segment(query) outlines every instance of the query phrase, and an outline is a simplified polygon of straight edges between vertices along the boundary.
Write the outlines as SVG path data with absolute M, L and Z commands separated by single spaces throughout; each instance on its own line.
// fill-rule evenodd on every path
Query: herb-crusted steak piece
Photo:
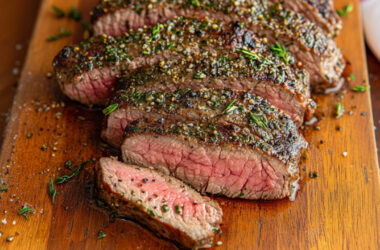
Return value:
M 219 194 L 234 198 L 255 199 L 279 199 L 291 196 L 294 191 L 299 174 L 298 161 L 302 151 L 308 145 L 299 133 L 293 123 L 286 119 L 272 118 L 265 112 L 261 114 L 252 113 L 250 126 L 242 126 L 220 122 L 173 121 L 168 119 L 155 121 L 146 120 L 133 122 L 126 127 L 124 140 L 121 149 L 124 161 L 146 167 L 152 167 L 186 182 L 199 191 L 214 194 Z
M 291 68 L 266 51 L 259 54 L 252 50 L 244 49 L 239 49 L 235 52 L 231 53 L 217 53 L 204 51 L 204 53 L 194 54 L 190 57 L 176 60 L 163 60 L 158 64 L 127 73 L 121 80 L 125 86 L 137 89 L 141 92 L 154 91 L 170 92 L 189 88 L 194 90 L 198 90 L 204 88 L 212 88 L 219 89 L 228 88 L 236 90 L 241 90 L 256 94 L 265 98 L 270 103 L 283 110 L 298 124 L 302 124 L 305 115 L 311 113 L 313 103 L 310 97 L 310 91 L 308 83 L 309 79 L 307 73 L 301 69 L 295 68 Z
M 251 31 L 244 29 L 240 23 L 227 23 L 209 19 L 177 18 L 150 28 L 146 27 L 115 38 L 105 35 L 92 38 L 73 47 L 65 47 L 55 58 L 53 64 L 55 71 L 56 77 L 63 92 L 70 98 L 85 104 L 104 104 L 106 100 L 110 96 L 115 84 L 116 78 L 124 72 L 131 74 L 139 68 L 157 64 L 167 60 L 176 61 L 184 58 L 189 64 L 192 57 L 205 57 L 209 54 L 220 60 L 228 62 L 229 58 L 244 57 L 239 59 L 243 64 L 252 64 L 249 74 L 268 79 L 271 78 L 300 95 L 302 102 L 308 102 L 308 76 L 305 70 L 296 65 L 292 56 L 279 44 L 272 45 L 259 38 Z M 264 65 L 263 70 L 258 66 Z
M 98 187 L 100 191 L 100 198 L 104 200 L 119 214 L 134 220 L 147 227 L 160 236 L 166 238 L 175 242 L 186 248 L 196 249 L 202 247 L 209 247 L 212 245 L 214 233 L 220 231 L 219 226 L 222 221 L 222 211 L 218 204 L 207 197 L 203 197 L 198 193 L 177 179 L 147 168 L 140 168 L 136 166 L 125 164 L 110 158 L 100 158 L 97 170 L 97 177 Z
M 239 21 L 245 23 L 245 27 L 253 31 L 260 36 L 265 38 L 271 43 L 277 41 L 284 46 L 296 57 L 297 61 L 302 62 L 310 73 L 312 85 L 324 82 L 335 83 L 339 81 L 345 65 L 343 57 L 330 35 L 326 34 L 317 24 L 306 19 L 301 15 L 285 8 L 279 3 L 271 4 L 264 1 L 251 0 L 247 1 L 226 1 L 200 0 L 194 1 L 162 0 L 153 2 L 149 1 L 127 1 L 113 0 L 103 1 L 93 10 L 93 18 L 95 34 L 120 35 L 130 29 L 135 29 L 145 26 L 152 26 L 159 22 L 171 19 L 177 16 L 204 17 L 227 21 Z M 287 7 L 292 6 L 296 9 L 306 9 L 311 6 L 302 0 L 284 1 Z M 308 16 L 316 16 L 309 14 L 317 12 L 308 12 Z
M 256 123 L 264 129 L 268 129 L 268 126 L 277 127 L 277 126 L 296 127 L 290 118 L 282 111 L 269 104 L 267 100 L 256 95 L 241 91 L 235 91 L 228 89 L 203 89 L 195 91 L 189 89 L 181 90 L 170 93 L 166 93 L 158 91 L 151 91 L 143 93 L 133 88 L 119 91 L 111 101 L 110 107 L 115 107 L 113 112 L 106 117 L 105 123 L 102 132 L 102 139 L 116 148 L 120 147 L 123 137 L 123 133 L 126 127 L 137 120 L 153 120 L 162 122 L 166 119 L 169 119 L 183 122 L 187 120 L 189 121 L 222 122 L 226 124 L 235 124 L 243 127 L 251 124 Z M 276 137 L 282 137 L 281 132 Z

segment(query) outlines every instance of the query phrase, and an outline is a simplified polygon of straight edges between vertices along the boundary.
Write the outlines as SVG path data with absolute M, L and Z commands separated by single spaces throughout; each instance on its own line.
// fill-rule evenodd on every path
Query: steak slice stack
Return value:
M 260 36 L 266 37 L 271 44 L 277 41 L 284 45 L 296 57 L 297 61 L 302 62 L 310 73 L 312 85 L 317 85 L 323 82 L 334 83 L 339 81 L 345 65 L 343 57 L 330 35 L 325 33 L 317 24 L 306 19 L 301 14 L 283 8 L 282 4 L 277 3 L 269 6 L 265 1 L 212 1 L 208 0 L 186 1 L 168 1 L 157 1 L 153 3 L 149 1 L 102 1 L 94 10 L 92 16 L 95 34 L 120 35 L 130 29 L 136 29 L 145 25 L 152 26 L 159 22 L 171 19 L 177 16 L 188 16 L 207 17 L 227 21 L 237 21 L 244 22 L 246 27 Z M 310 1 L 305 5 L 306 1 L 295 0 L 293 1 L 285 1 L 285 6 L 304 9 L 317 1 Z M 321 4 L 327 8 L 328 4 Z
M 62 90 L 69 98 L 88 105 L 94 104 L 102 105 L 111 94 L 115 86 L 116 78 L 124 72 L 128 75 L 142 67 L 146 67 L 160 63 L 164 60 L 176 61 L 185 59 L 189 61 L 194 57 L 200 57 L 211 54 L 223 63 L 231 58 L 244 56 L 241 62 L 247 64 L 244 60 L 258 64 L 265 65 L 264 69 L 251 67 L 251 74 L 259 75 L 263 78 L 271 79 L 292 89 L 293 94 L 298 93 L 301 104 L 307 106 L 309 91 L 307 73 L 295 63 L 291 55 L 279 44 L 273 45 L 269 44 L 263 39 L 258 38 L 253 32 L 242 28 L 241 23 L 231 23 L 225 24 L 216 20 L 185 18 L 177 18 L 150 28 L 146 28 L 128 33 L 122 36 L 115 38 L 105 35 L 92 38 L 73 47 L 65 47 L 56 57 L 53 63 L 56 77 Z M 278 49 L 282 49 L 282 53 L 278 53 Z
M 171 240 L 186 248 L 193 249 L 204 247 L 209 247 L 212 245 L 214 233 L 220 231 L 219 226 L 222 220 L 222 211 L 218 204 L 207 197 L 203 197 L 199 194 L 180 181 L 174 178 L 152 170 L 122 163 L 110 158 L 100 158 L 97 170 L 97 179 L 100 196 L 100 198 L 106 201 L 117 213 L 128 218 L 132 219 L 149 228 L 160 236 Z
M 282 112 L 276 109 L 267 109 L 261 105 L 256 106 L 253 104 L 252 110 L 246 114 L 238 114 L 237 118 L 231 117 L 231 119 L 245 119 L 245 125 L 229 122 L 225 119 L 202 121 L 181 121 L 168 118 L 158 120 L 146 118 L 132 122 L 126 126 L 125 137 L 121 147 L 123 159 L 128 162 L 146 167 L 152 167 L 182 180 L 199 191 L 214 194 L 219 194 L 234 198 L 255 199 L 279 199 L 291 196 L 299 176 L 298 160 L 307 144 L 293 122 Z M 239 113 L 239 108 L 233 109 Z

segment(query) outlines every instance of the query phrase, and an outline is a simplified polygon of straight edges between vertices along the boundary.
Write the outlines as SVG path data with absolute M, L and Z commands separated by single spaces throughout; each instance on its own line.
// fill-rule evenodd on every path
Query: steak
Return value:
M 220 232 L 219 226 L 222 221 L 222 211 L 218 204 L 207 197 L 203 197 L 198 193 L 180 181 L 174 178 L 147 168 L 140 168 L 136 166 L 125 164 L 110 158 L 100 158 L 97 170 L 97 179 L 100 197 L 114 209 L 118 214 L 136 221 L 141 224 L 147 227 L 158 235 L 173 241 L 185 248 L 194 249 L 211 246 L 215 232 Z
M 283 45 L 296 57 L 297 61 L 302 62 L 310 73 L 312 84 L 328 83 L 333 84 L 338 82 L 345 66 L 345 62 L 341 53 L 330 35 L 326 34 L 317 24 L 306 19 L 302 15 L 284 8 L 282 4 L 269 5 L 264 1 L 213 1 L 207 0 L 185 1 L 157 1 L 153 3 L 149 1 L 125 1 L 115 0 L 113 1 L 104 1 L 95 8 L 92 16 L 95 34 L 120 35 L 130 29 L 136 29 L 140 27 L 154 25 L 158 22 L 164 21 L 179 16 L 207 17 L 220 20 L 245 22 L 246 27 L 272 43 L 276 41 Z M 308 9 L 312 3 L 321 2 L 321 10 L 327 9 L 328 4 L 324 4 L 320 1 L 286 0 L 286 6 L 292 6 L 296 9 Z M 309 13 L 318 13 L 315 11 L 309 12 L 307 16 L 316 16 Z
M 192 60 L 193 57 L 205 57 L 210 53 L 219 60 L 225 61 L 229 58 L 245 56 L 240 62 L 247 64 L 255 60 L 255 64 L 264 65 L 264 69 L 250 67 L 250 74 L 275 81 L 287 88 L 295 94 L 299 95 L 303 102 L 308 101 L 308 77 L 302 66 L 298 66 L 291 55 L 279 44 L 268 44 L 266 40 L 258 37 L 251 31 L 244 29 L 242 23 L 226 23 L 208 19 L 178 18 L 173 20 L 167 21 L 152 28 L 146 27 L 115 38 L 105 35 L 92 38 L 73 47 L 65 47 L 56 57 L 53 63 L 56 77 L 62 90 L 69 98 L 87 105 L 93 104 L 102 105 L 111 94 L 115 86 L 116 78 L 124 72 L 130 75 L 141 67 L 146 67 L 160 63 L 165 60 L 176 61 L 180 59 Z
M 120 148 L 123 137 L 123 133 L 126 127 L 137 120 L 153 120 L 162 122 L 166 119 L 184 122 L 185 121 L 222 122 L 226 124 L 233 124 L 244 127 L 254 122 L 252 116 L 265 113 L 263 120 L 268 124 L 276 124 L 272 126 L 296 127 L 289 117 L 282 111 L 269 104 L 267 100 L 256 95 L 241 91 L 235 91 L 228 89 L 203 89 L 196 91 L 188 89 L 181 90 L 169 93 L 165 93 L 158 91 L 151 91 L 142 93 L 137 89 L 132 88 L 119 91 L 111 101 L 111 105 L 117 105 L 116 109 L 106 117 L 101 136 L 101 138 L 116 148 Z
M 310 98 L 309 79 L 307 73 L 301 69 L 288 67 L 268 54 L 258 54 L 251 50 L 243 49 L 232 53 L 228 53 L 219 54 L 207 53 L 195 54 L 190 57 L 174 61 L 172 60 L 163 60 L 157 65 L 141 68 L 136 71 L 129 72 L 124 75 L 119 85 L 123 88 L 133 88 L 143 92 L 155 91 L 170 92 L 189 88 L 193 90 L 199 90 L 203 88 L 230 88 L 236 90 L 241 90 L 256 94 L 269 100 L 268 102 L 285 111 L 298 125 L 302 124 L 305 114 L 310 115 L 312 111 L 313 102 Z
M 296 126 L 287 119 L 271 118 L 267 112 L 261 113 L 252 113 L 250 125 L 242 126 L 220 122 L 187 121 L 183 122 L 166 119 L 164 121 L 142 120 L 131 123 L 126 127 L 124 140 L 121 147 L 122 156 L 124 161 L 146 167 L 152 167 L 164 173 L 169 174 L 189 184 L 198 191 L 213 194 L 218 194 L 233 198 L 252 199 L 280 199 L 286 197 L 291 197 L 295 190 L 296 183 L 299 177 L 298 161 L 303 149 L 307 147 L 307 143 L 299 133 Z

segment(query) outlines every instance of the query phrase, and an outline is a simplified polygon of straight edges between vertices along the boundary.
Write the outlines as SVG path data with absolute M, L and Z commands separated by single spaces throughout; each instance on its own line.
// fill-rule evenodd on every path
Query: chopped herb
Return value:
M 315 178 L 319 177 L 319 174 L 314 172 L 311 172 L 309 175 L 310 178 Z
M 242 191 L 239 195 L 240 197 L 244 196 L 244 193 Z
M 88 23 L 84 21 L 81 22 L 82 28 L 84 31 L 91 31 L 92 29 L 92 28 L 91 24 Z
M 167 212 L 169 211 L 169 206 L 167 205 L 163 205 L 161 208 L 162 212 L 166 213 Z
M 47 146 L 46 145 L 42 145 L 41 148 L 42 151 L 46 151 L 47 150 Z
M 229 102 L 225 109 L 225 114 L 229 114 L 230 113 L 239 107 L 232 105 L 234 104 L 236 100 L 233 100 Z
M 61 37 L 58 35 L 54 35 L 49 37 L 48 36 L 47 41 L 55 41 L 59 39 Z
M 76 7 L 71 7 L 71 8 L 68 14 L 69 18 L 71 18 L 75 20 L 76 21 L 80 21 L 82 18 L 82 16 L 80 12 L 79 13 Z
M 176 204 L 175 209 L 176 213 L 182 215 L 182 210 L 181 206 L 177 205 Z
M 198 0 L 193 0 L 191 1 L 193 6 L 198 7 L 200 6 L 200 4 Z
M 344 107 L 342 106 L 341 102 L 337 102 L 336 107 L 336 117 L 338 118 L 343 115 L 344 111 Z
M 52 8 L 56 14 L 57 16 L 57 17 L 61 18 L 65 16 L 64 11 L 57 7 L 53 5 Z
M 57 193 L 56 189 L 54 187 L 53 178 L 51 178 L 49 184 L 49 194 L 52 199 L 53 204 L 55 202 L 55 198 Z
M 8 189 L 8 187 L 6 186 L 0 186 L 0 191 L 7 191 Z
M 114 222 L 117 216 L 117 213 L 116 212 L 112 212 L 109 216 L 109 220 L 111 223 Z M 106 207 L 107 209 L 109 208 L 107 207 Z
M 352 3 L 351 3 L 347 5 L 340 10 L 337 10 L 338 15 L 342 17 L 346 17 L 348 13 L 352 12 L 354 7 Z
M 28 213 L 33 213 L 34 211 L 34 210 L 30 208 L 26 205 L 24 207 L 19 210 L 18 215 L 23 215 L 27 221 L 28 219 L 29 221 L 29 218 L 27 214 Z
M 283 60 L 284 63 L 288 64 L 290 60 L 290 57 L 285 47 L 281 45 L 277 42 L 273 45 L 268 45 L 270 49 L 274 52 L 275 56 L 276 56 Z
M 98 232 L 97 239 L 101 239 L 105 237 L 106 237 L 106 233 L 103 231 L 101 230 Z
M 157 24 L 157 25 L 153 27 L 152 32 L 152 39 L 155 39 L 159 33 L 160 29 L 159 25 L 161 24 Z
M 363 85 L 358 85 L 354 87 L 351 89 L 351 90 L 355 92 L 363 92 L 367 91 L 367 87 Z
M 67 175 L 61 176 L 56 178 L 56 184 L 62 184 L 67 182 L 72 178 L 78 175 L 85 164 L 90 163 L 94 161 L 91 159 L 80 164 L 73 170 L 71 175 Z
M 251 51 L 247 49 L 237 49 L 238 52 L 240 52 L 246 57 L 252 61 L 252 60 L 256 60 L 260 57 L 253 51 Z
M 239 25 L 240 28 L 244 28 L 245 24 L 244 22 L 241 22 Z
M 251 121 L 257 125 L 257 126 L 265 128 L 268 128 L 268 121 L 266 117 L 264 116 L 263 116 L 260 118 L 255 114 L 251 112 L 249 112 L 251 119 Z
M 108 115 L 110 114 L 118 108 L 118 105 L 119 104 L 115 103 L 110 105 L 104 109 L 103 109 L 102 113 L 103 111 L 103 114 Z
M 149 215 L 154 217 L 155 215 L 153 211 L 152 210 L 148 210 L 148 213 Z
M 34 135 L 32 133 L 28 133 L 26 136 L 27 139 L 29 139 Z
M 354 81 L 355 79 L 355 75 L 354 74 L 350 74 L 349 79 L 351 80 L 349 81 Z
M 128 20 L 126 20 L 125 23 L 127 29 L 129 30 L 130 28 L 130 24 Z
M 71 34 L 72 33 L 64 28 L 65 27 L 60 27 L 60 35 L 65 36 L 70 36 Z
M 66 161 L 64 165 L 65 165 L 66 168 L 71 169 L 72 169 L 71 165 L 72 167 L 72 162 L 69 160 L 67 161 Z

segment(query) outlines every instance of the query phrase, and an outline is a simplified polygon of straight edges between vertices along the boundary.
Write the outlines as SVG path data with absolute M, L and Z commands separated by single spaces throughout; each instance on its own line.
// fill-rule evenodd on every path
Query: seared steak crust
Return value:
M 121 148 L 124 161 L 147 167 L 152 167 L 166 173 L 171 174 L 189 184 L 199 191 L 204 192 L 248 199 L 278 199 L 291 195 L 293 182 L 297 179 L 299 171 L 297 164 L 301 153 L 307 144 L 295 127 L 285 129 L 286 135 L 274 135 L 274 130 L 270 129 L 269 121 L 267 126 L 263 125 L 265 121 L 264 116 L 255 115 L 250 126 L 243 127 L 236 125 L 217 123 L 195 122 L 183 122 L 166 120 L 162 121 L 136 121 L 127 126 L 125 132 L 125 139 Z
M 158 235 L 171 240 L 185 248 L 192 249 L 212 246 L 214 233 L 220 231 L 219 226 L 222 221 L 222 211 L 218 204 L 207 197 L 203 197 L 198 193 L 180 181 L 174 178 L 146 168 L 140 168 L 136 166 L 125 164 L 109 158 L 101 158 L 97 167 L 97 181 L 100 198 L 107 202 L 119 215 L 129 218 L 147 227 Z
M 189 1 L 169 1 L 165 0 L 152 3 L 149 1 L 104 1 L 94 9 L 93 15 L 95 34 L 103 34 L 117 35 L 122 34 L 129 29 L 135 29 L 146 25 L 150 26 L 154 25 L 158 22 L 174 18 L 176 16 L 187 16 L 208 17 L 228 21 L 238 21 L 245 22 L 245 26 L 261 36 L 265 36 L 272 44 L 276 40 L 285 45 L 288 49 L 297 59 L 303 63 L 310 73 L 312 84 L 318 84 L 322 82 L 334 83 L 338 82 L 345 65 L 343 57 L 340 51 L 330 36 L 325 33 L 318 25 L 305 19 L 301 15 L 283 8 L 282 4 L 277 3 L 273 5 L 268 6 L 265 1 L 225 1 L 221 2 L 217 1 L 202 0 L 193 2 Z M 298 8 L 302 7 L 306 4 L 296 1 Z
M 269 125 L 276 138 L 289 135 L 282 130 L 293 130 L 296 126 L 289 117 L 284 112 L 269 104 L 267 100 L 256 95 L 241 91 L 235 91 L 228 89 L 202 89 L 198 91 L 187 89 L 177 91 L 170 93 L 166 93 L 158 91 L 151 91 L 143 93 L 133 88 L 119 91 L 111 101 L 111 105 L 117 105 L 116 110 L 106 117 L 105 125 L 102 131 L 102 138 L 116 148 L 120 147 L 123 133 L 127 125 L 137 120 L 150 120 L 163 121 L 168 118 L 179 121 L 187 121 L 222 122 L 225 124 L 235 124 L 243 127 L 251 124 L 257 122 L 267 130 Z

